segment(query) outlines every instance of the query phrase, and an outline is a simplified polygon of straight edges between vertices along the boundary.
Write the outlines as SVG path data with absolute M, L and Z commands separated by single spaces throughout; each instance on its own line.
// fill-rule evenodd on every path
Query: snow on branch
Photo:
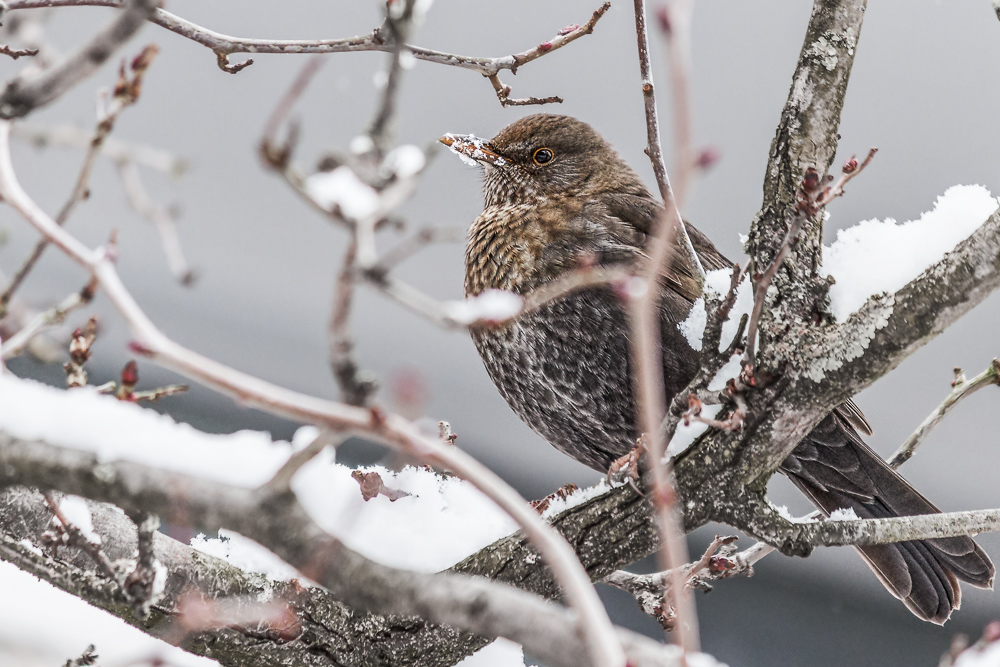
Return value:
M 997 210 L 1000 201 L 981 185 L 954 185 L 937 198 L 932 209 L 922 214 L 917 220 L 898 223 L 893 219 L 864 221 L 846 229 L 838 230 L 836 242 L 824 249 L 821 272 L 830 274 L 836 281 L 830 289 L 830 312 L 842 323 L 873 295 L 896 292 L 941 259 L 980 227 L 987 218 Z
M 554 665 L 588 664 L 587 652 L 578 640 L 574 616 L 527 594 L 459 575 L 435 575 L 406 572 L 374 563 L 328 534 L 304 512 L 297 499 L 315 503 L 321 487 L 354 496 L 357 502 L 349 513 L 330 512 L 335 505 L 327 497 L 312 515 L 336 514 L 350 525 L 346 532 L 370 549 L 388 539 L 397 543 L 379 554 L 385 560 L 406 560 L 428 570 L 439 569 L 456 542 L 467 546 L 476 539 L 476 525 L 469 524 L 444 535 L 430 533 L 428 520 L 454 521 L 459 514 L 482 519 L 484 497 L 460 480 L 442 480 L 423 470 L 397 476 L 395 482 L 413 493 L 395 502 L 378 497 L 365 504 L 348 474 L 332 484 L 330 462 L 314 461 L 300 471 L 304 487 L 293 481 L 294 495 L 271 496 L 266 485 L 255 490 L 210 480 L 210 476 L 242 480 L 266 478 L 266 470 L 284 457 L 280 450 L 269 456 L 263 448 L 266 436 L 243 433 L 232 436 L 208 436 L 136 407 L 82 390 L 60 391 L 5 376 L 0 382 L 5 399 L 26 394 L 18 406 L 33 405 L 35 410 L 65 412 L 79 424 L 82 434 L 67 426 L 55 426 L 45 435 L 78 442 L 96 437 L 108 443 L 99 454 L 9 435 L 20 430 L 38 434 L 38 418 L 1 426 L 0 458 L 4 463 L 0 486 L 25 485 L 82 493 L 103 502 L 112 502 L 130 513 L 147 512 L 215 530 L 226 526 L 263 544 L 312 580 L 322 584 L 340 600 L 372 610 L 421 617 L 489 636 L 508 635 Z M 618 631 L 633 664 L 675 665 L 676 649 L 661 648 L 648 652 L 655 644 Z M 221 471 L 218 463 L 190 461 L 220 448 L 227 449 L 225 461 L 263 459 L 265 463 L 247 462 L 244 470 Z M 260 568 L 261 559 L 236 541 L 225 553 L 210 543 L 210 552 Z M 447 511 L 433 508 L 448 485 L 454 500 Z M 376 504 L 391 521 L 376 521 L 363 512 Z M 115 453 L 148 461 L 151 453 L 156 466 L 110 458 Z M 514 526 L 504 514 L 493 509 L 498 526 L 508 531 Z M 171 489 L 186 489 L 184 503 L 175 503 Z M 198 470 L 198 476 L 170 471 L 177 466 Z M 421 543 L 436 557 L 420 561 Z M 124 435 L 138 432 L 150 436 L 140 442 Z M 201 456 L 184 455 L 186 449 L 200 448 Z M 264 560 L 263 567 L 273 579 L 273 565 Z M 406 505 L 422 505 L 417 516 Z M 256 440 L 258 451 L 247 449 Z

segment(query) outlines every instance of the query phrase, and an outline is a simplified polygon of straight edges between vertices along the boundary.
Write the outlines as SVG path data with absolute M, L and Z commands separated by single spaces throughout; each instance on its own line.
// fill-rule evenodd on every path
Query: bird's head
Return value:
M 637 176 L 621 159 L 610 145 L 589 124 L 568 116 L 548 114 L 533 114 L 510 124 L 489 141 L 470 135 L 446 135 L 439 140 L 464 159 L 484 166 L 484 193 L 487 206 L 536 202 L 540 198 L 595 194 L 603 191 L 628 190 L 640 182 Z

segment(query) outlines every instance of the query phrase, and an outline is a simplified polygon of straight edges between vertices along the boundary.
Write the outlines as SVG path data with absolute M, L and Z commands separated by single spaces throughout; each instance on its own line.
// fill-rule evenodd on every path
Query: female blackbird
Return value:
M 660 208 L 637 175 L 588 124 L 566 116 L 538 114 L 519 119 L 488 141 L 469 136 L 444 136 L 441 141 L 484 167 L 485 209 L 469 229 L 464 290 L 471 297 L 491 288 L 526 293 L 578 267 L 581 256 L 589 256 L 602 265 L 629 265 L 642 255 L 644 244 Z M 580 289 L 522 317 L 505 327 L 475 328 L 472 337 L 490 375 L 503 397 L 523 421 L 558 449 L 596 470 L 606 471 L 611 462 L 627 453 L 637 438 L 626 314 L 619 299 L 607 285 Z M 796 448 L 780 468 L 824 513 L 849 507 L 862 519 L 934 513 L 939 511 L 863 443 L 856 431 L 871 432 L 859 409 L 849 401 L 823 420 Z M 887 589 L 922 619 L 942 624 L 960 604 L 959 580 L 990 589 L 995 569 L 985 552 L 968 536 L 859 547 L 860 553 Z M 668 399 L 684 388 L 697 372 L 698 356 L 678 328 L 700 293 L 688 267 L 676 264 L 662 281 L 661 324 L 664 382 Z M 693 244 L 707 269 L 732 267 L 701 232 L 688 225 Z

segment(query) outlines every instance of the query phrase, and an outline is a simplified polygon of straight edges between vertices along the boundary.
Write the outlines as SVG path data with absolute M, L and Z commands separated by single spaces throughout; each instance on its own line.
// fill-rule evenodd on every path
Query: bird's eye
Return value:
M 534 151 L 533 158 L 534 162 L 539 165 L 543 165 L 551 161 L 554 157 L 554 152 L 548 148 L 541 148 Z

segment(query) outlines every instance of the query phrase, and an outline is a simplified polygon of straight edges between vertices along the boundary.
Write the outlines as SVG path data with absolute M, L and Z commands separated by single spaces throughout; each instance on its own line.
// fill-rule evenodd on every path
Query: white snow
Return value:
M 259 573 L 275 580 L 289 580 L 293 578 L 303 579 L 294 568 L 265 547 L 233 531 L 222 529 L 217 537 L 209 537 L 201 533 L 191 540 L 191 546 L 204 553 L 214 556 L 246 571 Z
M 742 354 L 734 354 L 730 359 L 719 371 L 709 383 L 706 388 L 710 391 L 720 391 L 725 388 L 728 380 L 735 378 L 739 375 L 742 369 Z
M 542 517 L 546 519 L 551 519 L 568 509 L 575 507 L 612 489 L 608 483 L 606 477 L 602 477 L 597 483 L 590 486 L 579 488 L 565 497 L 556 497 L 551 499 L 547 507 L 542 513 Z
M 361 155 L 370 152 L 375 148 L 374 143 L 370 136 L 366 135 L 358 135 L 349 143 L 349 150 L 356 155 Z
M 480 138 L 474 135 L 457 135 L 449 133 L 443 135 L 453 141 L 448 150 L 458 155 L 467 165 L 476 166 L 481 161 L 489 163 L 486 159 L 487 155 L 486 140 Z M 501 157 L 498 156 L 492 159 L 492 164 L 499 166 L 505 165 L 506 161 Z
M 493 289 L 487 289 L 477 296 L 461 301 L 452 301 L 445 304 L 446 313 L 453 320 L 459 323 L 467 325 L 477 321 L 499 322 L 512 318 L 520 313 L 524 302 L 521 297 L 509 291 Z
M 749 314 L 753 306 L 752 291 L 749 280 L 745 276 L 738 287 L 736 300 L 729 317 L 723 325 L 719 344 L 724 347 L 729 345 L 736 333 L 739 322 L 743 314 Z M 702 350 L 702 340 L 707 320 L 704 297 L 700 297 L 695 302 L 685 321 L 679 324 L 680 329 L 694 350 L 698 351 Z M 720 269 L 705 273 L 705 290 L 724 297 L 728 293 L 732 274 L 732 269 Z
M 0 562 L 0 589 L 3 593 L 3 602 L 0 606 L 0 664 L 21 667 L 52 667 L 78 657 L 90 643 L 95 645 L 99 665 L 114 666 L 151 663 L 153 658 L 159 658 L 166 664 L 176 667 L 217 667 L 217 661 L 193 655 L 153 638 L 99 609 L 38 579 L 7 562 Z
M 503 638 L 499 638 L 457 664 L 456 667 L 526 667 L 522 647 L 518 644 Z
M 400 178 L 409 178 L 414 176 L 422 170 L 426 163 L 424 152 L 416 146 L 411 144 L 399 146 L 391 151 L 384 160 L 383 167 Z
M 839 509 L 833 510 L 827 518 L 827 521 L 858 521 L 859 517 L 852 507 L 842 507 Z
M 894 219 L 864 221 L 850 228 L 838 231 L 834 245 L 824 248 L 822 270 L 837 279 L 830 292 L 831 311 L 838 321 L 843 322 L 873 295 L 883 293 L 894 293 L 935 263 L 976 230 L 998 208 L 998 200 L 982 185 L 958 185 L 948 188 L 936 201 L 931 211 L 924 213 L 916 220 L 897 224 Z
M 708 429 L 708 425 L 702 422 L 692 420 L 687 426 L 682 422 L 679 423 L 671 440 L 666 449 L 666 455 L 668 458 L 677 456 L 688 448 Z M 721 409 L 721 405 L 707 405 L 702 408 L 701 415 L 706 418 L 713 418 L 718 414 Z
M 955 662 L 953 667 L 1000 667 L 1000 641 L 996 641 L 987 645 L 980 650 L 975 648 L 971 648 L 961 653 Z
M 360 180 L 349 166 L 341 166 L 331 171 L 313 174 L 306 179 L 304 185 L 306 191 L 323 209 L 332 210 L 337 207 L 346 218 L 353 220 L 364 220 L 374 216 L 379 209 L 380 199 L 378 192 Z
M 830 513 L 828 520 L 833 521 L 850 521 L 859 520 L 858 516 L 853 508 L 839 508 Z
M 205 434 L 151 410 L 85 389 L 65 391 L 6 374 L 0 376 L 0 430 L 21 438 L 42 440 L 51 444 L 95 452 L 102 461 L 127 460 L 243 487 L 256 487 L 270 479 L 294 449 L 288 442 L 272 442 L 268 434 L 244 431 L 229 435 Z M 300 470 L 292 485 L 303 505 L 318 524 L 367 557 L 392 566 L 431 572 L 446 568 L 516 529 L 514 521 L 478 490 L 462 480 L 411 467 L 395 473 L 380 467 L 363 468 L 364 472 L 378 471 L 387 486 L 413 494 L 393 502 L 381 495 L 365 503 L 350 468 L 335 463 L 332 450 L 328 450 Z M 231 536 L 227 557 L 276 577 L 273 563 L 262 562 L 259 545 L 247 554 L 244 542 Z M 293 440 L 300 448 L 317 434 L 315 427 L 303 427 Z
M 77 496 L 65 496 L 59 500 L 58 507 L 68 521 L 74 526 L 79 529 L 86 539 L 94 544 L 102 544 L 101 536 L 95 532 L 92 520 L 92 515 L 84 499 Z

